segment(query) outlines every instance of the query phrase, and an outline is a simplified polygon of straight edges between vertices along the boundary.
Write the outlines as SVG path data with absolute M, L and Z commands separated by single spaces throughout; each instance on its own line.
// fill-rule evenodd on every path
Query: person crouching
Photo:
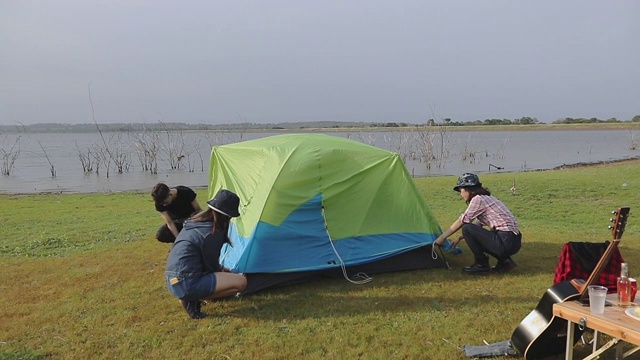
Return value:
M 241 274 L 231 273 L 229 269 L 219 263 L 221 248 L 226 243 L 231 244 L 228 234 L 231 217 L 238 217 L 239 198 L 235 193 L 222 188 L 211 201 L 207 201 L 208 209 L 200 212 L 187 220 L 172 246 L 167 261 L 165 272 L 166 285 L 170 293 L 178 299 L 191 319 L 200 319 L 207 315 L 201 311 L 202 300 L 208 300 L 232 296 L 244 290 L 247 285 L 247 279 Z

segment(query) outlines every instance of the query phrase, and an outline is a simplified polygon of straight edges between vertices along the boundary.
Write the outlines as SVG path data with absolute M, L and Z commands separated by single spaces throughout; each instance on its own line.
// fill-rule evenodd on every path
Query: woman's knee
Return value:
M 238 291 L 242 291 L 246 288 L 247 284 L 247 280 L 245 276 L 240 274 L 233 274 L 237 276 L 234 277 L 234 281 L 238 290 Z
M 216 288 L 216 292 L 221 291 L 232 289 L 239 291 L 241 291 L 245 289 L 247 285 L 247 280 L 245 276 L 241 274 L 222 272 L 216 274 L 216 279 L 217 283 Z

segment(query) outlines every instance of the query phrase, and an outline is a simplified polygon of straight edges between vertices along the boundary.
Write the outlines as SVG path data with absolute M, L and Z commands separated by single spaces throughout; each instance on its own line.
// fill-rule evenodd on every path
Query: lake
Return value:
M 39 193 L 44 192 L 65 193 L 109 192 L 150 189 L 160 180 L 170 185 L 207 186 L 211 147 L 269 136 L 278 135 L 272 132 L 175 132 L 54 134 L 46 133 L 0 134 L 0 154 L 4 162 L 3 169 L 9 168 L 10 175 L 0 175 L 0 193 Z M 382 131 L 324 132 L 330 135 L 348 138 L 398 153 L 403 160 L 410 174 L 415 177 L 453 175 L 469 172 L 481 174 L 492 172 L 511 172 L 548 169 L 580 163 L 592 163 L 640 157 L 640 149 L 631 149 L 640 136 L 636 130 L 550 130 L 546 131 Z M 107 175 L 105 159 L 99 162 L 100 154 L 110 153 L 110 158 L 117 159 L 124 170 L 120 174 L 115 168 L 115 162 L 111 162 Z M 149 160 L 143 155 L 153 149 L 156 172 L 149 170 Z M 83 171 L 90 162 L 92 171 Z M 14 157 L 13 166 L 8 165 Z

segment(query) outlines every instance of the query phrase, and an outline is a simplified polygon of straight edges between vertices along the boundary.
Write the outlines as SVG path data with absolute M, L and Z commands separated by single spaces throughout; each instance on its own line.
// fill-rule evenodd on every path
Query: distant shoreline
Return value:
M 404 124 L 404 126 L 386 126 L 378 124 L 343 122 L 322 122 L 267 124 L 227 124 L 217 125 L 177 123 L 163 124 L 156 123 L 152 124 L 141 123 L 121 124 L 70 124 L 1 125 L 0 126 L 0 135 L 5 134 L 69 133 L 86 133 L 141 132 L 145 131 L 164 132 L 204 132 L 265 133 L 296 133 L 319 132 L 385 132 L 408 131 L 452 132 L 471 131 L 475 132 L 488 131 L 547 131 L 606 130 L 623 130 L 636 131 L 640 130 L 640 122 L 614 122 L 558 124 L 539 123 L 535 124 L 489 125 L 447 125 L 441 124 L 428 126 L 419 124 Z
M 588 167 L 602 165 L 613 165 L 621 163 L 630 162 L 640 162 L 640 156 L 637 157 L 622 159 L 602 161 L 590 162 L 582 162 L 571 164 L 564 164 L 550 169 L 546 169 L 536 170 L 534 171 L 544 171 L 555 170 L 570 169 L 575 168 Z

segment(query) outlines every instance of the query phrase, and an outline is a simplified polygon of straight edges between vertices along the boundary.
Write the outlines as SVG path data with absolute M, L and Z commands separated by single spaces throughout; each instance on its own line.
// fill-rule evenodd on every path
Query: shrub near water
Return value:
M 0 260 L 4 270 L 0 290 L 0 358 L 181 358 L 282 359 L 287 358 L 464 359 L 463 346 L 506 340 L 524 317 L 536 307 L 544 291 L 551 285 L 561 246 L 568 241 L 610 241 L 610 211 L 624 205 L 631 206 L 631 215 L 619 247 L 633 274 L 640 271 L 640 250 L 636 212 L 640 202 L 640 161 L 565 170 L 480 175 L 483 183 L 515 212 L 523 227 L 524 245 L 515 259 L 520 265 L 513 274 L 478 277 L 463 275 L 460 269 L 474 261 L 467 247 L 462 255 L 446 257 L 452 269 L 421 270 L 374 275 L 371 283 L 356 286 L 342 279 L 325 279 L 204 305 L 209 317 L 199 321 L 191 321 L 164 287 L 163 270 L 169 246 L 152 239 L 161 221 L 146 191 L 110 194 L 0 196 L 0 209 L 3 220 Z M 467 206 L 452 189 L 456 176 L 415 179 L 443 228 L 449 225 Z M 202 203 L 206 197 L 206 189 L 196 189 Z M 588 352 L 587 346 L 577 346 L 578 355 Z M 509 192 L 515 178 L 516 195 Z

